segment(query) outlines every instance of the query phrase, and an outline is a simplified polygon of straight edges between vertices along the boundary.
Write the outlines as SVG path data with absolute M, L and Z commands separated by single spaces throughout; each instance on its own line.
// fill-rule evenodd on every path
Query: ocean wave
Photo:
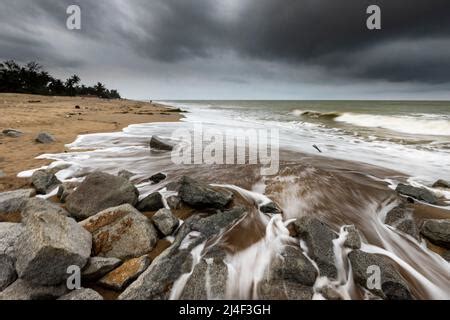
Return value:
M 341 115 L 333 119 L 336 121 L 354 125 L 356 126 L 374 128 L 382 128 L 398 132 L 409 134 L 427 135 L 450 136 L 450 120 L 427 119 L 415 117 L 397 116 L 374 115 L 350 113 L 344 113 Z
M 290 113 L 294 115 L 294 116 L 309 117 L 307 118 L 318 119 L 328 119 L 332 120 L 342 115 L 342 113 L 338 112 L 321 112 L 309 110 L 295 110 Z

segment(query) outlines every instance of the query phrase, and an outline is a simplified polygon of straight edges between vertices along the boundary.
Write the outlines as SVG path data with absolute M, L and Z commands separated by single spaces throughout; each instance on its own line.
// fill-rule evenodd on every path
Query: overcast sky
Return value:
M 0 59 L 14 59 L 20 62 L 35 60 L 44 65 L 52 74 L 64 78 L 74 73 L 78 74 L 84 83 L 103 82 L 110 88 L 116 88 L 126 98 L 163 100 L 174 99 L 450 99 L 450 0 L 177 0 L 0 0 Z M 382 13 L 382 30 L 371 31 L 366 28 L 366 7 L 371 4 L 380 5 Z M 66 25 L 66 9 L 71 3 L 81 6 L 81 30 L 67 30 Z

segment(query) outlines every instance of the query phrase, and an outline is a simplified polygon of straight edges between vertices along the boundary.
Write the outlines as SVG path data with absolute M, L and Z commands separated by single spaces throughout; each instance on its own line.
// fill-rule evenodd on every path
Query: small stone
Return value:
M 121 260 L 116 258 L 95 257 L 91 257 L 82 272 L 82 278 L 89 281 L 96 280 L 100 278 L 109 272 L 113 270 L 121 264 Z
M 34 172 L 31 178 L 31 182 L 35 189 L 38 194 L 46 194 L 50 192 L 54 189 L 59 185 L 62 183 L 56 178 L 56 176 L 52 173 L 48 172 L 44 170 L 39 170 Z
M 348 234 L 346 239 L 344 243 L 344 246 L 352 249 L 360 249 L 361 247 L 361 241 L 360 236 L 358 231 L 354 225 L 348 225 L 350 226 L 345 226 L 344 229 Z
M 164 180 L 165 178 L 166 180 L 166 175 L 162 173 L 158 173 L 153 175 L 148 179 L 151 181 L 155 184 L 156 184 Z
M 450 188 L 450 181 L 445 180 L 441 179 L 437 180 L 432 186 L 434 188 L 448 188 L 446 189 Z
M 173 145 L 156 136 L 152 136 L 151 140 L 150 141 L 150 148 L 153 149 L 167 151 L 172 151 L 173 149 Z
M 38 134 L 35 140 L 36 142 L 44 144 L 49 144 L 55 142 L 56 140 L 51 134 L 44 132 L 42 132 Z
M 142 256 L 142 257 L 131 259 L 122 264 L 121 266 L 114 270 L 109 273 L 99 280 L 99 284 L 106 287 L 117 291 L 121 291 L 129 284 L 134 280 L 143 272 L 147 269 L 150 264 L 150 260 L 148 256 Z
M 274 202 L 270 202 L 266 204 L 261 206 L 260 209 L 261 212 L 266 213 L 277 214 L 281 214 L 282 212 L 282 211 Z
M 175 210 L 180 209 L 181 205 L 181 200 L 178 196 L 174 195 L 173 195 L 166 198 L 167 205 L 168 205 L 170 209 Z
M 97 300 L 103 300 L 103 297 L 97 292 L 92 289 L 88 288 L 82 288 L 75 290 L 60 297 L 58 300 L 74 300 L 79 301 L 86 300 L 90 301 Z
M 23 135 L 23 132 L 20 131 L 15 129 L 6 129 L 1 132 L 6 136 L 13 138 L 17 138 Z
M 154 192 L 143 199 L 138 203 L 137 208 L 138 210 L 142 212 L 147 211 L 156 211 L 162 208 L 164 208 L 164 204 L 162 196 L 159 192 Z
M 158 210 L 152 218 L 153 222 L 157 228 L 164 236 L 168 236 L 170 235 L 175 231 L 179 224 L 179 220 L 175 217 L 169 209 L 163 208 L 159 210 Z

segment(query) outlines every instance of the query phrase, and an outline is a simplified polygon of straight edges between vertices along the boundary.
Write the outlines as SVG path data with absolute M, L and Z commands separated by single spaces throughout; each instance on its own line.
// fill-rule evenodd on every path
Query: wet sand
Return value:
M 74 141 L 78 135 L 82 134 L 118 131 L 131 124 L 155 122 L 171 122 L 180 120 L 180 114 L 162 105 L 123 99 L 111 100 L 92 97 L 60 97 L 19 94 L 0 94 L 0 169 L 6 176 L 0 178 L 0 192 L 21 188 L 28 185 L 28 180 L 15 177 L 19 172 L 49 164 L 51 160 L 39 160 L 34 158 L 45 153 L 60 153 L 66 150 L 65 145 Z M 39 132 L 48 132 L 56 138 L 56 142 L 49 144 L 39 144 L 34 141 Z M 22 136 L 14 138 L 3 135 L 1 131 L 11 128 L 23 132 Z

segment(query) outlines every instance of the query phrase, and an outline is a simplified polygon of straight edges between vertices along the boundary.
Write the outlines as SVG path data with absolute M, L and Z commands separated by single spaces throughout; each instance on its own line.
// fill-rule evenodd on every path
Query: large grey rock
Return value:
M 172 213 L 169 209 L 164 208 L 159 210 L 158 210 L 152 218 L 153 222 L 156 227 L 163 235 L 167 236 L 172 234 L 178 226 L 179 225 L 179 221 Z
M 47 200 L 39 198 L 29 198 L 25 203 L 22 210 L 21 214 L 23 223 L 30 215 L 34 213 L 52 213 L 68 217 L 69 213 L 64 209 L 57 204 Z
M 274 258 L 265 274 L 264 278 L 258 285 L 258 298 L 265 300 L 310 300 L 313 295 L 313 291 L 312 287 L 317 276 L 317 272 L 312 264 L 303 254 L 298 247 L 290 246 L 286 246 L 280 256 Z
M 23 135 L 23 132 L 20 131 L 16 129 L 6 129 L 2 131 L 3 135 L 14 138 L 17 138 Z
M 6 255 L 1 255 L 0 253 L 0 292 L 3 290 L 16 280 L 17 276 L 15 269 L 14 263 L 13 259 Z
M 361 239 L 358 231 L 354 225 L 348 225 L 350 226 L 345 226 L 344 229 L 347 233 L 347 236 L 345 241 L 344 242 L 344 246 L 353 249 L 360 249 L 361 247 Z
M 450 181 L 445 180 L 441 179 L 437 180 L 432 186 L 434 188 L 450 188 Z
M 155 211 L 165 207 L 163 202 L 162 195 L 158 192 L 154 192 L 143 199 L 138 203 L 137 208 L 140 211 Z
M 57 140 L 51 134 L 44 132 L 42 132 L 38 134 L 35 139 L 36 142 L 44 144 L 49 144 L 54 142 Z
M 395 228 L 400 231 L 405 233 L 413 237 L 418 240 L 420 239 L 419 235 L 419 231 L 413 217 L 414 210 L 414 206 L 403 201 L 400 205 L 394 208 L 388 212 L 385 219 L 385 223 Z
M 407 283 L 396 269 L 392 261 L 388 258 L 382 255 L 366 253 L 360 250 L 354 250 L 349 253 L 348 257 L 350 261 L 355 281 L 361 286 L 365 288 L 374 294 L 384 299 L 403 300 L 407 300 L 412 299 L 412 297 L 409 289 Z M 373 286 L 368 286 L 368 282 L 370 281 L 369 277 L 373 275 L 373 272 L 369 272 L 371 266 L 376 266 L 380 268 L 381 273 L 381 277 L 380 281 L 381 289 L 373 288 Z
M 431 204 L 435 204 L 438 202 L 437 199 L 433 193 L 427 189 L 423 188 L 414 187 L 409 185 L 406 185 L 401 183 L 397 185 L 396 191 L 401 194 L 412 197 L 418 200 L 424 201 Z
M 181 180 L 181 187 L 180 185 L 179 195 L 182 201 L 195 208 L 210 208 L 223 209 L 230 203 L 233 198 L 233 193 L 227 190 L 219 190 L 208 185 L 185 176 Z
M 57 286 L 45 286 L 35 285 L 28 282 L 22 279 L 17 279 L 14 283 L 7 287 L 4 291 L 0 292 L 0 300 L 52 300 L 57 298 L 65 294 L 67 290 L 66 284 L 62 284 Z
M 21 189 L 19 190 L 0 193 L 0 215 L 16 213 L 21 213 L 24 204 L 30 197 L 35 195 L 35 189 Z
M 58 298 L 58 300 L 69 300 L 82 301 L 86 300 L 88 301 L 99 300 L 103 300 L 103 297 L 97 292 L 92 289 L 88 288 L 79 288 L 81 289 L 74 290 Z
M 0 178 L 2 178 L 6 176 L 6 175 L 1 169 L 0 171 Z
M 113 270 L 121 264 L 121 260 L 116 258 L 95 257 L 91 257 L 88 261 L 85 267 L 82 271 L 82 278 L 89 281 L 98 279 Z
M 134 280 L 147 269 L 150 264 L 151 260 L 148 256 L 143 256 L 131 259 L 123 263 L 121 266 L 102 277 L 98 282 L 101 285 L 107 288 L 118 291 L 122 291 L 126 286 Z
M 200 261 L 195 267 L 191 275 L 185 285 L 181 294 L 180 299 L 185 300 L 221 300 L 225 299 L 226 289 L 227 289 L 228 269 L 224 261 L 226 254 L 224 250 L 220 248 L 215 248 L 204 254 Z
M 303 217 L 296 220 L 294 223 L 295 228 L 299 237 L 305 241 L 308 247 L 308 254 L 317 264 L 320 270 L 321 276 L 326 276 L 332 279 L 337 279 L 337 270 L 335 264 L 334 250 L 332 241 L 337 238 L 337 235 L 327 226 L 316 218 L 308 217 Z
M 26 222 L 25 229 L 21 234 L 16 244 L 16 267 L 19 277 L 31 283 L 39 285 L 53 285 L 60 284 L 68 277 L 67 270 L 69 266 L 73 265 L 83 268 L 87 261 L 91 252 L 92 240 L 91 234 L 77 224 L 73 219 L 51 212 L 36 212 L 27 217 Z
M 117 207 L 107 209 L 79 223 L 92 234 L 93 244 L 93 252 L 95 256 L 112 257 L 122 259 L 137 257 L 141 256 L 151 251 L 155 246 L 158 239 L 157 231 L 149 219 L 142 214 L 129 204 L 125 204 Z
M 172 144 L 156 136 L 152 136 L 151 140 L 150 141 L 150 148 L 153 149 L 167 151 L 172 151 L 174 147 Z
M 38 194 L 46 194 L 50 192 L 54 189 L 59 185 L 62 183 L 56 178 L 56 176 L 52 173 L 48 172 L 44 170 L 39 170 L 34 172 L 31 178 L 31 182 L 33 186 Z
M 178 231 L 175 240 L 171 246 L 160 254 L 152 263 L 148 269 L 119 296 L 119 299 L 130 300 L 161 299 L 168 299 L 170 294 L 170 290 L 174 282 L 183 274 L 192 271 L 192 259 L 191 250 L 195 248 L 215 235 L 217 235 L 221 230 L 229 228 L 246 214 L 244 208 L 238 208 L 227 211 L 220 212 L 206 217 L 199 215 L 195 215 L 188 218 Z
M 450 219 L 428 219 L 423 222 L 421 229 L 421 234 L 433 243 L 448 249 L 450 249 Z
M 100 172 L 96 172 L 87 176 L 78 188 L 66 198 L 66 208 L 76 219 L 81 220 L 89 217 L 103 210 L 124 204 L 130 204 L 134 206 L 137 202 L 139 193 L 133 184 L 124 178 Z
M 16 254 L 15 251 L 15 246 L 20 236 L 24 230 L 23 224 L 17 223 L 9 223 L 5 222 L 0 224 L 0 257 L 5 256 L 10 258 L 15 261 Z

